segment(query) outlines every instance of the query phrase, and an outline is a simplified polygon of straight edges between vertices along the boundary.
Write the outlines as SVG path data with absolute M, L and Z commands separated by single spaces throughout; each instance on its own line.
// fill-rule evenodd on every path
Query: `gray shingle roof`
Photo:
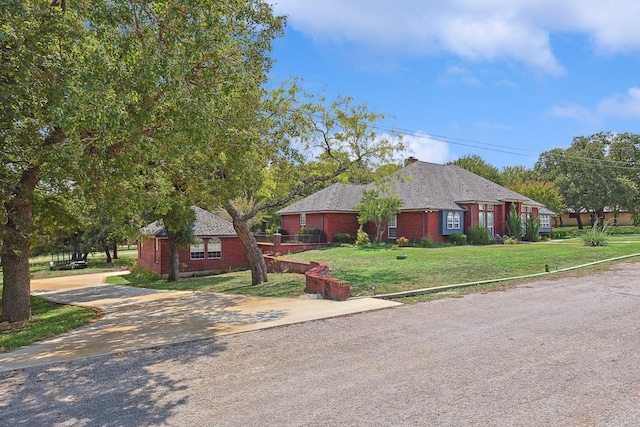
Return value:
M 356 212 L 354 207 L 359 204 L 362 195 L 362 191 L 366 186 L 362 185 L 339 183 L 335 183 L 278 211 L 277 214 L 291 214 L 307 212 Z
M 500 204 L 506 201 L 517 201 L 529 206 L 543 206 L 537 202 L 455 165 L 443 165 L 417 161 L 392 174 L 388 180 L 390 191 L 397 193 L 402 200 L 401 210 L 409 211 L 418 210 L 466 210 L 461 204 L 470 202 L 493 204 Z M 280 210 L 277 214 L 292 214 L 306 212 L 355 212 L 354 207 L 359 204 L 363 190 L 375 188 L 375 184 L 362 185 L 344 184 L 334 184 Z
M 195 215 L 195 222 L 191 225 L 195 235 L 199 237 L 206 237 L 217 236 L 228 237 L 238 235 L 230 222 L 210 212 L 195 206 L 190 206 Z M 142 234 L 152 237 L 167 237 L 167 232 L 161 220 L 159 220 L 148 225 L 141 230 Z

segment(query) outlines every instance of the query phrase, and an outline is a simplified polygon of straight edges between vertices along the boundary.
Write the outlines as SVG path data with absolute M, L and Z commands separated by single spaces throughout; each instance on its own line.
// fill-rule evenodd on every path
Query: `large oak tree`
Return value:
M 212 141 L 228 142 L 234 133 L 231 122 L 239 99 L 264 82 L 264 72 L 271 41 L 281 30 L 284 20 L 273 16 L 270 6 L 258 0 L 185 0 L 178 2 L 119 0 L 110 1 L 82 0 L 67 2 L 60 0 L 7 0 L 0 10 L 0 101 L 3 107 L 0 113 L 0 233 L 3 274 L 2 319 L 13 322 L 28 319 L 30 315 L 29 253 L 34 227 L 32 206 L 35 192 L 39 188 L 52 193 L 73 187 L 81 188 L 84 194 L 92 194 L 112 215 L 124 209 L 148 207 L 148 169 L 173 161 L 172 152 L 198 151 L 201 146 L 211 147 Z

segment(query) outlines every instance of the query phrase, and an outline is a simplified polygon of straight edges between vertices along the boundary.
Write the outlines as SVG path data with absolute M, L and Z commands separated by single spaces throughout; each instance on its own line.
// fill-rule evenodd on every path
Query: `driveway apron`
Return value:
M 362 298 L 339 302 L 306 298 L 264 298 L 186 291 L 162 291 L 105 284 L 106 273 L 32 281 L 32 293 L 51 301 L 90 307 L 100 309 L 104 313 L 97 321 L 54 338 L 0 355 L 0 371 L 10 370 L 107 354 L 111 354 L 193 340 L 211 338 L 234 333 L 338 316 L 399 305 L 398 303 L 372 298 Z

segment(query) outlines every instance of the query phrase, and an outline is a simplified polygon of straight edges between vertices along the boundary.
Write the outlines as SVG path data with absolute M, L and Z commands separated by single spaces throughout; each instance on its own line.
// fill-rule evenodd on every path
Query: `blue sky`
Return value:
M 640 0 L 422 0 L 276 0 L 275 13 L 288 16 L 286 35 L 274 43 L 273 55 L 276 61 L 271 74 L 274 85 L 292 76 L 302 77 L 305 90 L 312 93 L 323 92 L 329 99 L 339 95 L 354 97 L 358 103 L 367 103 L 371 109 L 394 117 L 383 122 L 383 128 L 393 127 L 402 131 L 409 149 L 407 153 L 425 161 L 442 163 L 475 153 L 495 167 L 523 165 L 531 169 L 542 152 L 556 147 L 567 148 L 575 136 L 585 136 L 602 131 L 640 133 Z

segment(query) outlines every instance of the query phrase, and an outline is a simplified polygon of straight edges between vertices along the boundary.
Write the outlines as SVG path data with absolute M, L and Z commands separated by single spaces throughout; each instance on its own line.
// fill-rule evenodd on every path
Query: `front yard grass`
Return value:
M 372 295 L 371 287 L 375 282 L 377 294 L 397 292 L 439 286 L 526 275 L 545 272 L 545 263 L 551 271 L 621 256 L 640 253 L 640 237 L 627 235 L 623 236 L 612 236 L 608 245 L 603 247 L 586 247 L 579 239 L 575 239 L 529 244 L 477 246 L 448 246 L 435 248 L 399 247 L 395 245 L 386 245 L 368 247 L 340 246 L 288 255 L 282 258 L 304 261 L 325 261 L 331 268 L 331 276 L 351 282 L 352 296 Z M 292 274 L 270 274 L 268 283 L 256 286 L 250 286 L 250 272 L 243 271 L 198 278 L 185 278 L 173 283 L 143 275 L 116 276 L 109 278 L 109 283 L 114 283 L 158 289 L 173 289 L 231 293 L 259 296 L 296 297 L 304 292 L 304 279 L 302 275 Z M 405 255 L 406 259 L 397 259 L 397 255 Z M 596 265 L 595 269 L 606 267 Z
M 251 272 L 247 270 L 203 277 L 182 278 L 175 282 L 170 282 L 165 279 L 160 279 L 155 275 L 134 273 L 127 275 L 107 277 L 107 283 L 154 289 L 173 290 L 184 290 L 225 293 L 266 297 L 296 297 L 304 294 L 305 278 L 302 274 L 273 273 L 268 276 L 269 282 L 256 286 L 251 285 Z
M 4 352 L 58 335 L 83 325 L 95 319 L 98 314 L 93 310 L 75 306 L 58 304 L 31 296 L 32 317 L 29 321 L 10 324 L 6 322 L 0 324 L 0 352 Z

